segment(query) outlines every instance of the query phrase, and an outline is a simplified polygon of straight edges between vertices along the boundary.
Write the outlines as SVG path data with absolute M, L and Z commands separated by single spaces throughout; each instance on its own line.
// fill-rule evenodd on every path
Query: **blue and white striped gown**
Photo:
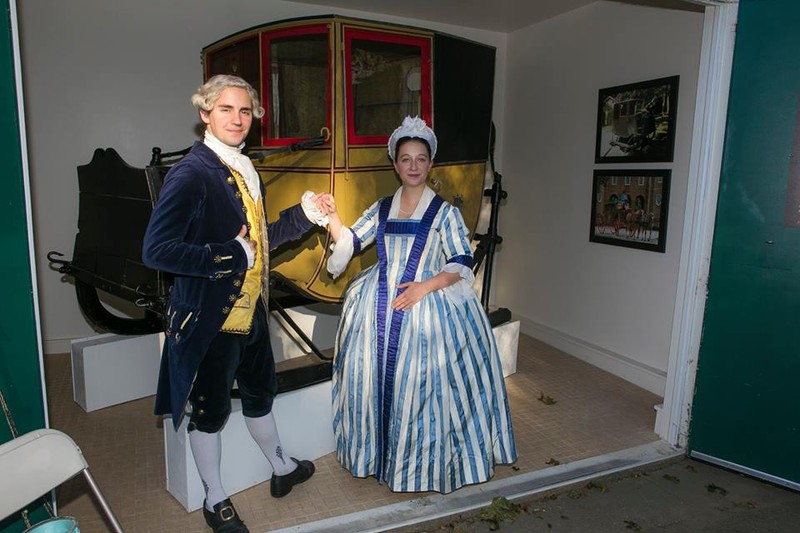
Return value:
M 391 310 L 390 303 L 397 294 L 396 285 L 408 280 L 422 281 L 440 273 L 448 262 L 472 267 L 471 251 L 461 213 L 428 189 L 412 219 L 390 219 L 392 196 L 372 205 L 352 227 L 355 253 L 376 241 L 378 245 L 378 263 L 359 274 L 347 289 L 337 338 L 332 387 L 334 433 L 339 461 L 356 477 L 374 476 L 394 491 L 437 491 L 445 494 L 467 484 L 484 482 L 492 477 L 496 463 L 513 463 L 517 458 L 501 365 L 491 326 L 477 297 L 467 281 L 430 293 L 406 312 Z

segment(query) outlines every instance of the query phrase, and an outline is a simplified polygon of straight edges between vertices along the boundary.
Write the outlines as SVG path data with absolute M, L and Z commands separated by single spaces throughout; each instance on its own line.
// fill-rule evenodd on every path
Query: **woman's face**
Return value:
M 401 145 L 397 150 L 397 155 L 394 164 L 395 169 L 404 185 L 409 186 L 418 186 L 424 184 L 430 170 L 432 164 L 427 147 L 424 143 L 416 140 L 408 140 Z

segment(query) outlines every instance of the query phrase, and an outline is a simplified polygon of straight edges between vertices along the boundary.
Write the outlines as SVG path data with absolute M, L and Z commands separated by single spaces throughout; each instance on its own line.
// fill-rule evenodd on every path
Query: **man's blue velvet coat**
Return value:
M 148 267 L 173 274 L 174 280 L 165 317 L 166 339 L 163 352 L 155 408 L 155 414 L 171 414 L 176 429 L 180 424 L 195 375 L 212 339 L 219 331 L 240 292 L 247 268 L 247 258 L 243 247 L 235 238 L 246 221 L 241 194 L 229 170 L 212 150 L 200 142 L 195 142 L 189 154 L 173 167 L 167 174 L 144 237 L 143 260 Z M 313 225 L 305 215 L 299 204 L 282 212 L 278 220 L 267 225 L 270 249 L 303 236 Z M 262 182 L 262 198 L 266 197 Z

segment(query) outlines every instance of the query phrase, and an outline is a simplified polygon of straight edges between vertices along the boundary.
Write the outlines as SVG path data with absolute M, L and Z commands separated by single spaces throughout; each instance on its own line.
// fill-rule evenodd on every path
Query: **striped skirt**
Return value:
M 483 482 L 491 478 L 496 464 L 512 463 L 517 459 L 502 370 L 491 326 L 476 296 L 459 301 L 451 300 L 445 291 L 433 291 L 395 320 L 391 308 L 378 309 L 378 270 L 375 265 L 354 279 L 346 295 L 337 341 L 332 388 L 334 434 L 340 463 L 356 477 L 374 476 L 394 491 L 434 491 L 448 493 L 464 485 Z M 385 323 L 385 331 L 379 334 L 378 327 Z

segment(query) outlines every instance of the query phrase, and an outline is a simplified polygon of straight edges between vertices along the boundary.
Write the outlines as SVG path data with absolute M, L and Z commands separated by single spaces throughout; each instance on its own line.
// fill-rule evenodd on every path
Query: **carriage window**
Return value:
M 265 65 L 263 72 L 265 93 L 264 106 L 266 111 L 264 121 L 266 145 L 289 144 L 297 140 L 319 136 L 323 127 L 329 127 L 328 115 L 329 89 L 329 55 L 328 30 L 326 26 L 297 28 L 264 34 L 263 53 Z
M 430 122 L 430 40 L 422 38 L 351 30 L 346 39 L 348 110 L 348 131 L 351 142 L 362 143 L 381 143 L 400 124 L 405 116 L 421 116 Z
M 259 42 L 257 36 L 236 42 L 209 54 L 206 63 L 206 79 L 218 74 L 231 74 L 241 77 L 258 90 L 261 83 L 259 65 Z M 249 146 L 257 146 L 261 144 L 261 126 L 259 121 L 253 121 L 250 131 L 245 142 Z

